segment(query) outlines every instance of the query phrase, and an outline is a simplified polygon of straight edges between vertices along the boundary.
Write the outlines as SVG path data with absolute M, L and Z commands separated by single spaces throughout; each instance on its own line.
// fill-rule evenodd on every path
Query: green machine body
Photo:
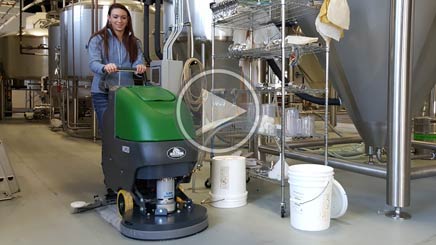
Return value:
M 180 121 L 182 125 L 179 125 L 177 118 L 177 97 L 171 92 L 160 87 L 152 86 L 134 86 L 130 87 L 125 87 L 117 89 L 115 100 L 115 136 L 120 139 L 139 142 L 155 142 L 181 140 L 187 139 L 179 128 L 183 127 L 188 138 L 194 138 L 195 134 L 191 112 L 187 108 L 183 101 L 180 105 Z

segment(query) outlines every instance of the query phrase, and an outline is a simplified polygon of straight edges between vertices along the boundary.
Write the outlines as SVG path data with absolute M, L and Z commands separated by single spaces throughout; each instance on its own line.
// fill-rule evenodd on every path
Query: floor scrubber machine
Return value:
M 120 230 L 123 235 L 132 238 L 144 240 L 158 240 L 173 239 L 188 236 L 206 229 L 208 225 L 206 208 L 193 203 L 183 192 L 178 184 L 190 182 L 191 173 L 198 160 L 198 152 L 182 134 L 177 123 L 176 112 L 177 99 L 175 95 L 161 87 L 151 86 L 134 86 L 130 87 L 112 88 L 109 94 L 109 105 L 104 117 L 102 149 L 103 153 L 103 170 L 107 187 L 117 192 L 117 209 L 122 218 Z M 186 131 L 193 137 L 195 133 L 191 114 L 183 104 L 180 109 L 181 120 Z

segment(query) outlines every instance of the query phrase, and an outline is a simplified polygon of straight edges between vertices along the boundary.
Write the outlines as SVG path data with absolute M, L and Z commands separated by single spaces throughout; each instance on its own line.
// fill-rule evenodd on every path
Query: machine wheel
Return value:
M 209 177 L 205 182 L 204 184 L 206 188 L 211 188 L 211 183 Z
M 117 196 L 117 207 L 118 213 L 122 216 L 127 212 L 133 210 L 134 203 L 133 200 L 131 193 L 125 190 L 119 190 Z

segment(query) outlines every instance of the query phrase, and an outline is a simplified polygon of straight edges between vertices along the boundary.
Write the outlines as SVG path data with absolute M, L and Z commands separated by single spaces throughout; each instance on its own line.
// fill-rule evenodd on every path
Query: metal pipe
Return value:
M 340 169 L 375 177 L 380 178 L 386 178 L 387 174 L 386 168 L 381 166 L 369 165 L 364 163 L 360 163 L 342 160 L 333 158 L 329 158 L 329 166 Z M 324 164 L 324 160 L 323 156 L 314 154 L 300 152 L 294 151 L 286 151 L 285 156 L 292 159 L 297 160 L 308 162 L 315 164 Z M 434 163 L 433 165 L 427 166 L 414 167 L 411 171 L 410 175 L 411 179 L 418 179 L 423 178 L 432 177 L 436 176 L 436 166 Z M 275 155 L 279 155 L 279 152 L 276 147 L 266 146 L 260 146 L 259 149 L 261 152 Z
M 203 65 L 204 68 L 206 65 L 206 40 L 202 40 L 201 43 L 201 61 Z
M 3 78 L 1 74 L 0 77 L 0 120 L 3 120 L 5 115 L 5 88 Z
M 94 0 L 91 0 L 91 33 L 92 35 L 95 31 L 94 22 L 95 24 L 95 17 L 94 15 L 95 11 L 94 2 L 95 4 Z
M 159 0 L 155 2 L 155 24 L 154 41 L 155 53 L 157 57 L 161 60 L 163 57 L 163 55 L 161 51 L 160 36 L 160 24 L 161 6 L 161 1 Z
M 280 144 L 281 150 L 280 148 L 281 155 L 280 153 L 281 169 L 281 216 L 284 217 L 285 212 L 286 208 L 285 195 L 285 177 L 284 179 L 285 173 L 285 127 L 286 123 L 285 110 L 285 75 L 286 71 L 285 40 L 285 26 L 286 2 L 285 0 L 281 0 L 281 37 L 282 35 L 281 44 L 281 102 L 281 140 Z
M 290 148 L 294 148 L 313 147 L 318 147 L 316 146 L 323 147 L 324 145 L 324 140 L 305 140 L 307 141 L 303 141 L 299 142 L 297 141 L 291 142 L 287 142 L 287 147 Z M 328 144 L 331 145 L 339 144 L 356 143 L 361 143 L 362 139 L 359 137 L 346 137 L 342 138 L 337 138 L 329 139 Z
M 328 116 L 329 112 L 329 98 L 328 100 L 329 94 L 329 55 L 330 49 L 329 51 L 330 45 L 330 40 L 326 41 L 325 62 L 325 105 L 324 110 L 325 108 L 324 121 L 324 139 L 325 143 L 324 160 L 324 164 L 328 166 L 328 126 L 329 120 Z
M 416 148 L 420 148 L 427 149 L 436 150 L 436 143 L 429 142 L 419 141 L 412 140 L 411 142 L 412 146 Z
M 434 165 L 426 166 L 414 167 L 411 171 L 411 179 L 418 179 L 423 178 L 432 177 L 436 176 L 436 165 L 432 164 Z
M 410 81 L 411 77 L 410 67 L 411 57 L 410 51 L 411 13 L 411 0 L 392 0 L 392 9 L 391 14 L 393 15 L 394 25 L 391 29 L 393 40 L 393 48 L 389 51 L 391 52 L 392 76 L 389 72 L 390 77 L 389 81 L 390 85 L 389 101 L 390 105 L 389 118 L 389 143 L 387 191 L 387 204 L 398 209 L 410 205 L 410 136 L 409 128 L 410 124 L 410 93 L 411 85 Z
M 190 58 L 194 57 L 194 40 L 193 27 L 191 15 L 190 6 L 190 1 L 186 0 L 185 2 L 186 4 L 186 8 L 188 17 L 189 27 L 189 36 L 190 42 L 189 40 L 190 48 L 189 46 L 190 54 Z M 183 23 L 183 18 L 182 21 Z
M 143 14 L 144 18 L 143 29 L 143 37 L 144 43 L 143 47 L 144 53 L 144 58 L 148 66 L 151 62 L 150 53 L 149 34 L 150 33 L 149 26 L 149 22 L 150 18 L 149 13 L 149 5 L 148 1 L 143 0 L 144 5 Z
M 355 162 L 347 161 L 342 160 L 333 158 L 328 158 L 328 165 L 332 167 L 349 171 L 366 175 L 381 178 L 386 178 L 386 170 L 384 167 Z M 288 158 L 312 163 L 324 165 L 325 161 L 324 156 L 313 154 L 294 151 L 286 151 L 284 155 Z M 275 155 L 280 154 L 276 147 L 266 146 L 260 146 L 259 149 L 262 152 Z
M 411 156 L 411 160 L 426 159 L 428 160 L 433 159 L 434 155 L 435 154 L 430 153 L 429 154 L 425 154 L 413 155 Z
M 429 116 L 431 117 L 435 117 L 436 115 L 436 86 L 434 86 L 431 91 L 431 92 L 429 100 Z
M 99 4 L 98 0 L 95 0 L 95 32 L 98 31 L 99 27 L 99 14 L 98 12 L 99 8 L 98 4 Z M 91 34 L 93 34 L 92 32 Z
M 337 125 L 337 113 L 338 109 L 337 106 L 329 106 L 330 114 L 330 124 L 332 127 L 336 127 Z M 329 97 L 332 98 L 337 98 L 337 92 L 331 86 L 330 90 L 330 94 Z
M 73 91 L 72 89 L 73 97 L 73 125 L 77 125 L 78 117 L 78 82 L 77 80 L 73 80 Z

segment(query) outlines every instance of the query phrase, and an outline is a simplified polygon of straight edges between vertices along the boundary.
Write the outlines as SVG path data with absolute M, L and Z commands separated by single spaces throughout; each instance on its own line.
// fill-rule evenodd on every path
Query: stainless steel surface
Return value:
M 395 0 L 392 12 L 394 21 L 392 27 L 394 40 L 391 58 L 391 64 L 393 64 L 392 74 L 390 78 L 389 102 L 390 106 L 388 122 L 389 138 L 387 192 L 387 204 L 396 207 L 405 207 L 410 205 L 410 142 L 411 138 L 410 133 L 410 114 L 411 62 L 411 15 L 412 11 L 411 0 Z
M 61 71 L 62 78 L 67 79 L 74 77 L 81 80 L 89 80 L 93 77 L 88 65 L 88 56 L 86 48 L 90 37 L 92 34 L 92 24 L 96 15 L 90 6 L 92 5 L 91 1 L 83 1 L 66 6 L 60 14 L 60 32 L 61 39 L 60 43 L 61 47 Z M 129 9 L 132 19 L 132 23 L 135 36 L 142 40 L 143 38 L 143 9 L 142 4 L 131 1 L 124 0 L 116 2 L 124 4 Z M 106 25 L 109 6 L 112 2 L 104 2 L 100 1 L 98 4 L 98 24 L 97 29 L 101 29 L 105 25 Z M 150 13 L 150 18 L 154 19 L 154 14 Z
M 17 33 L 13 33 L 0 37 L 2 46 L 3 46 L 2 53 L 3 66 L 7 77 L 22 80 L 40 80 L 41 76 L 48 76 L 48 50 L 41 49 L 37 50 L 30 50 L 39 54 L 37 55 L 28 55 L 20 53 L 20 40 Z M 43 46 L 48 47 L 48 34 L 46 30 L 30 30 L 23 33 L 22 40 L 22 46 L 27 47 L 31 46 L 34 47 Z
M 212 69 L 212 43 L 209 41 L 196 39 L 194 45 L 194 57 L 199 57 L 203 63 L 206 70 Z M 188 40 L 182 36 L 174 45 L 173 54 L 174 59 L 184 61 L 188 59 L 189 54 L 189 50 L 186 48 Z M 240 74 L 242 69 L 239 66 L 239 61 L 236 59 L 219 59 L 217 58 L 214 60 L 215 64 L 215 69 L 225 69 Z M 228 47 L 233 43 L 227 40 L 223 41 L 218 40 L 214 40 L 214 44 L 215 54 L 220 54 L 227 51 Z M 226 80 L 236 80 L 216 73 L 216 79 Z
M 232 35 L 231 31 L 227 29 L 216 28 L 214 34 L 212 34 L 212 11 L 210 9 L 209 4 L 215 0 L 183 0 L 184 8 L 184 23 L 190 22 L 189 21 L 186 3 L 189 2 L 189 7 L 191 16 L 193 33 L 194 37 L 205 40 L 212 40 L 212 35 L 213 35 L 217 38 L 227 37 Z M 173 0 L 164 0 L 163 9 L 164 12 L 163 17 L 163 29 L 164 33 L 168 34 L 168 31 L 173 24 L 174 20 L 174 7 Z M 182 34 L 186 34 L 185 30 Z
M 376 147 L 383 147 L 387 145 L 387 124 L 388 104 L 387 97 L 389 61 L 389 26 L 390 0 L 349 0 L 351 15 L 350 29 L 344 33 L 344 38 L 338 43 L 332 43 L 331 50 L 330 79 L 342 100 L 355 125 L 366 144 Z M 414 1 L 415 9 L 413 20 L 413 51 L 414 55 L 413 62 L 412 85 L 412 108 L 419 108 L 422 104 L 424 98 L 434 84 L 436 75 L 432 59 L 436 53 L 436 29 L 435 17 L 436 13 L 436 1 L 430 0 Z M 316 16 L 303 16 L 300 22 L 305 34 L 309 36 L 318 36 L 313 24 Z M 320 62 L 324 62 L 323 53 L 318 53 Z
M 57 66 L 56 61 L 56 53 L 59 52 L 60 48 L 60 26 L 59 24 L 49 25 L 48 30 L 49 45 L 48 54 L 48 76 L 50 80 L 54 80 L 57 79 L 57 75 L 55 75 L 55 71 Z

